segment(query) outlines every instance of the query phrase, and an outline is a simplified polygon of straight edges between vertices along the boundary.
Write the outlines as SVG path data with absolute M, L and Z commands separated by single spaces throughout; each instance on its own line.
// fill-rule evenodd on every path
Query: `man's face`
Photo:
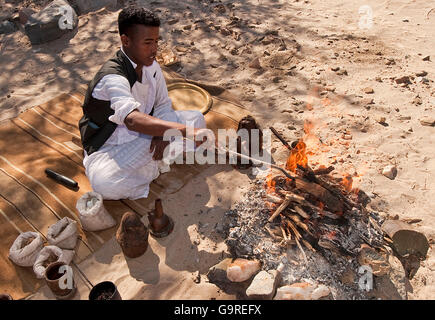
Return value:
M 146 26 L 142 25 L 134 25 L 129 31 L 129 35 L 122 35 L 121 39 L 124 49 L 133 61 L 139 65 L 151 66 L 155 59 L 157 52 L 159 36 L 159 27 Z

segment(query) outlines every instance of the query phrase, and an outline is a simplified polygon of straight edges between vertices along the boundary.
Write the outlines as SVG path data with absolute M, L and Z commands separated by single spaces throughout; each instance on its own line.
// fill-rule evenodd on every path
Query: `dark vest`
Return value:
M 92 97 L 92 93 L 95 87 L 104 76 L 110 74 L 116 74 L 125 77 L 129 82 L 131 89 L 137 80 L 137 75 L 131 63 L 126 55 L 120 49 L 114 57 L 106 62 L 100 69 L 89 84 L 82 107 L 83 109 L 83 115 L 79 122 L 79 127 L 82 144 L 88 155 L 98 150 L 109 138 L 116 129 L 117 124 L 107 119 L 114 114 L 114 110 L 110 106 L 110 101 L 99 100 Z M 154 107 L 150 114 L 153 114 Z

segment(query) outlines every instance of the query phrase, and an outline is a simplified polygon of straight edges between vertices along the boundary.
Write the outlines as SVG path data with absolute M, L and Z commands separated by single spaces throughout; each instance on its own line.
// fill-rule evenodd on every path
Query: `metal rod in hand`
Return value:
M 242 158 L 253 161 L 255 163 L 259 163 L 265 165 L 270 166 L 275 169 L 280 170 L 284 175 L 290 179 L 294 180 L 295 176 L 292 175 L 284 169 L 278 166 L 271 163 L 256 159 L 246 155 L 241 154 L 237 152 L 233 151 L 230 150 L 225 147 L 218 147 L 214 145 L 213 147 L 218 151 L 222 151 L 230 153 L 241 157 Z M 193 141 L 193 140 L 183 137 L 183 140 L 188 141 Z

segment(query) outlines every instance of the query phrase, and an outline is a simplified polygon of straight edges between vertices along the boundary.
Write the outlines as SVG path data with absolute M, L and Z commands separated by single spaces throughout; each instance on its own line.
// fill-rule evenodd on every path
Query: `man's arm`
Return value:
M 175 129 L 179 130 L 184 137 L 186 134 L 186 126 L 175 122 L 165 121 L 149 115 L 141 113 L 137 110 L 133 110 L 125 119 L 125 124 L 128 129 L 134 131 L 153 136 L 163 136 L 166 131 L 170 129 Z
M 120 125 L 124 125 L 130 130 L 154 136 L 163 136 L 165 131 L 169 129 L 175 129 L 180 130 L 184 137 L 186 133 L 186 126 L 175 122 L 167 121 L 139 112 L 138 108 L 141 104 L 132 96 L 128 80 L 124 77 L 110 74 L 104 77 L 98 84 L 94 90 L 93 95 L 96 98 L 104 100 L 108 99 L 111 103 L 111 107 L 115 112 L 113 115 L 109 117 L 109 120 Z

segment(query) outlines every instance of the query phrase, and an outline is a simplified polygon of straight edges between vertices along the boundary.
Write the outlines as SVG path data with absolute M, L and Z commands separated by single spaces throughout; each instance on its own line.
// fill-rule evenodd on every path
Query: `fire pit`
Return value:
M 377 269 L 378 265 L 388 265 L 387 258 L 392 252 L 388 245 L 381 227 L 383 220 L 378 213 L 369 210 L 366 206 L 370 199 L 363 191 L 352 187 L 352 177 L 348 176 L 338 179 L 329 174 L 335 168 L 331 167 L 320 167 L 313 171 L 308 164 L 305 143 L 301 140 L 293 144 L 285 168 L 288 174 L 284 175 L 277 171 L 270 174 L 266 179 L 257 179 L 242 201 L 236 203 L 232 210 L 227 211 L 223 220 L 223 229 L 226 236 L 226 243 L 233 258 L 257 259 L 262 262 L 264 270 L 275 270 L 279 268 L 284 283 L 309 282 L 325 285 L 329 288 L 333 299 L 367 299 L 374 296 L 368 293 L 371 284 L 364 280 L 365 273 L 370 271 L 369 281 L 373 275 L 386 275 L 390 269 Z M 382 264 L 375 259 L 382 259 Z M 371 250 L 369 254 L 364 250 Z

